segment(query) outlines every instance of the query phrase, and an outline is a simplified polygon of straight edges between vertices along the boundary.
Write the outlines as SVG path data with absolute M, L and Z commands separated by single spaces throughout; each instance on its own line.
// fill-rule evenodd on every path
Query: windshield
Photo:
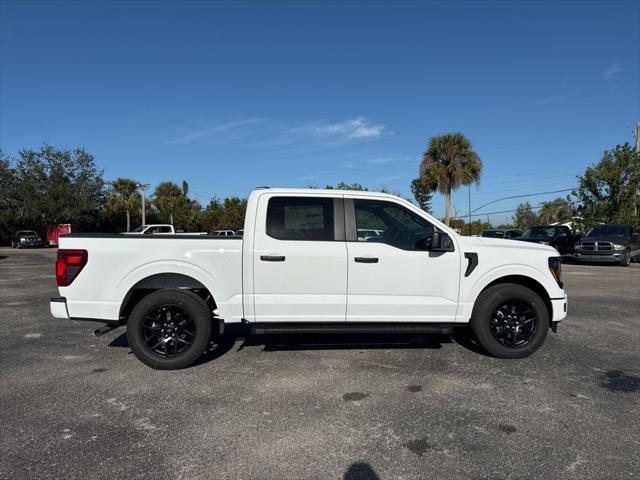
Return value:
M 628 236 L 628 227 L 624 225 L 596 225 L 590 229 L 586 236 L 589 237 L 612 236 Z
M 538 226 L 536 227 L 531 227 L 525 232 L 524 236 L 533 237 L 553 237 L 555 233 L 555 227 L 550 227 Z
M 37 236 L 36 232 L 34 231 L 28 231 L 24 230 L 26 231 L 21 231 L 17 232 L 17 235 L 22 236 Z
M 147 227 L 146 225 L 142 225 L 131 231 L 131 233 L 139 233 L 145 230 Z
M 504 231 L 498 230 L 489 230 L 482 232 L 482 237 L 495 238 L 503 238 L 504 236 Z

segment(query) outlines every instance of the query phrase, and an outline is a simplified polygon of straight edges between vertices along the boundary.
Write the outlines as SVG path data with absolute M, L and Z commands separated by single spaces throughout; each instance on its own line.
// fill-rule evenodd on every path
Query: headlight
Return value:
M 20 241 L 23 242 L 27 241 L 26 240 L 26 238 L 22 237 L 20 237 Z
M 614 250 L 621 251 L 626 249 L 626 245 L 614 244 L 613 245 Z
M 550 257 L 548 260 L 549 269 L 553 277 L 556 281 L 559 287 L 563 289 L 563 283 L 561 277 L 561 269 L 562 257 Z
M 576 244 L 574 247 L 575 250 L 581 250 L 581 244 Z

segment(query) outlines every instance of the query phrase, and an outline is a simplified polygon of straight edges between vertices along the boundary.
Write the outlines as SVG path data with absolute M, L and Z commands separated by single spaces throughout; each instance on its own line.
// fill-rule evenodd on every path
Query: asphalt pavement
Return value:
M 0 478 L 109 479 L 476 479 L 640 479 L 640 263 L 629 267 L 576 265 L 563 265 L 570 315 L 534 356 L 521 360 L 499 360 L 482 354 L 466 336 L 367 335 L 261 336 L 225 340 L 211 349 L 196 366 L 180 371 L 155 371 L 140 363 L 129 350 L 123 328 L 97 338 L 92 333 L 98 324 L 53 319 L 49 313 L 48 297 L 57 295 L 54 274 L 55 250 L 0 250 Z

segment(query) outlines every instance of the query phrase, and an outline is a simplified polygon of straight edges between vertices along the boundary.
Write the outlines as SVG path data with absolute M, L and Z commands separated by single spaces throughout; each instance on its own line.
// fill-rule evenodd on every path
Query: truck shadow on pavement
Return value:
M 484 353 L 466 334 L 458 334 L 452 335 L 403 333 L 339 334 L 251 334 L 227 329 L 224 335 L 212 342 L 204 353 L 194 365 L 199 365 L 213 361 L 231 351 L 238 342 L 237 351 L 249 347 L 262 346 L 263 352 L 318 350 L 351 350 L 400 349 L 439 349 L 444 344 L 457 343 L 465 348 Z M 109 343 L 109 347 L 120 348 L 129 348 L 125 332 L 116 337 Z

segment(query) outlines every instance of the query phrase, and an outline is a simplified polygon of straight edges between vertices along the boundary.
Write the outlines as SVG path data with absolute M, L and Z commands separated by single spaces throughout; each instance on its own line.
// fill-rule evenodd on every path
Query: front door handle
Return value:
M 379 261 L 380 260 L 376 257 L 355 257 L 354 260 L 358 263 L 378 263 Z
M 261 261 L 276 262 L 284 262 L 285 260 L 285 256 L 275 255 L 261 255 L 260 257 Z

